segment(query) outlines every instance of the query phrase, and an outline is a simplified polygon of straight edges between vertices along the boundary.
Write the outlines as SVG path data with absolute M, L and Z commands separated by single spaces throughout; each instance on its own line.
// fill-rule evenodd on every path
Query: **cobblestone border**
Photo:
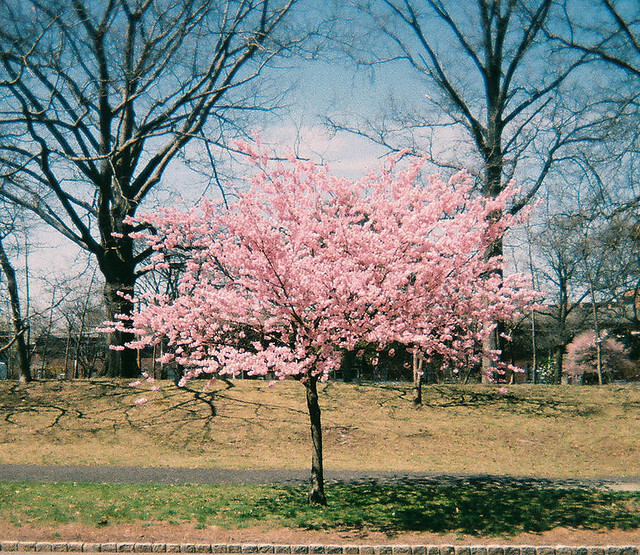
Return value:
M 196 553 L 269 554 L 312 555 L 640 555 L 639 546 L 610 546 L 604 547 L 576 546 L 533 546 L 481 545 L 458 546 L 448 545 L 339 545 L 325 544 L 291 545 L 247 543 L 237 544 L 163 543 L 109 542 L 101 543 L 64 542 L 0 541 L 0 551 L 9 552 L 59 552 L 63 553 L 92 552 L 117 553 Z

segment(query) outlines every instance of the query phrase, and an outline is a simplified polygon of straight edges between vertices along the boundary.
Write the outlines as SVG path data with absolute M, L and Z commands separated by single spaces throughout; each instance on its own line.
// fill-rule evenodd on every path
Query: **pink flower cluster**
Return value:
M 132 348 L 167 341 L 173 359 L 188 369 L 185 380 L 200 374 L 234 375 L 244 371 L 256 376 L 273 372 L 278 379 L 315 375 L 325 378 L 340 365 L 341 352 L 365 341 L 383 346 L 395 341 L 407 345 L 427 359 L 438 354 L 454 364 L 480 359 L 478 348 L 496 321 L 510 319 L 536 297 L 520 275 L 500 276 L 501 259 L 485 259 L 487 247 L 502 236 L 514 220 L 503 209 L 516 190 L 510 186 L 494 200 L 473 195 L 470 176 L 462 171 L 447 182 L 436 174 L 423 180 L 420 160 L 400 169 L 394 162 L 356 182 L 331 176 L 327 168 L 307 161 L 274 162 L 263 152 L 243 144 L 259 168 L 248 189 L 229 210 L 209 201 L 186 213 L 168 208 L 135 221 L 150 224 L 155 232 L 141 235 L 157 253 L 153 265 L 163 266 L 167 254 L 179 250 L 188 259 L 176 299 L 151 294 L 138 299 L 142 310 L 117 326 L 133 328 L 139 339 Z

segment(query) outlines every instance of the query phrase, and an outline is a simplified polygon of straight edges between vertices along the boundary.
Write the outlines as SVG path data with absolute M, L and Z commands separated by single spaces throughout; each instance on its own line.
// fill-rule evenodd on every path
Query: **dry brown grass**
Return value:
M 325 466 L 329 469 L 350 469 L 531 475 L 546 477 L 595 477 L 640 475 L 640 389 L 636 386 L 613 386 L 599 387 L 511 386 L 509 395 L 499 395 L 493 386 L 426 386 L 424 406 L 417 410 L 411 406 L 409 384 L 374 384 L 360 385 L 329 382 L 320 389 L 325 437 Z M 219 381 L 210 392 L 201 392 L 205 382 L 191 383 L 189 392 L 164 382 L 159 392 L 129 387 L 126 381 L 94 380 L 73 382 L 43 381 L 24 386 L 9 382 L 0 383 L 0 463 L 116 465 L 258 469 L 307 469 L 310 457 L 308 426 L 303 388 L 298 382 L 283 382 L 271 389 L 265 381 L 235 381 L 230 389 Z M 135 400 L 144 395 L 149 403 L 136 407 Z

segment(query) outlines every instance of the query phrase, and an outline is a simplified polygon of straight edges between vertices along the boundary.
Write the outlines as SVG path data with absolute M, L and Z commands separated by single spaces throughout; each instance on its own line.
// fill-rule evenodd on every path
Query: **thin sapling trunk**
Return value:
M 323 505 L 327 505 L 324 489 L 322 439 L 321 412 L 318 400 L 317 384 L 318 378 L 312 375 L 304 382 L 308 411 L 310 419 L 310 427 L 313 451 L 312 452 L 312 462 L 310 482 L 310 490 L 308 498 L 310 503 Z

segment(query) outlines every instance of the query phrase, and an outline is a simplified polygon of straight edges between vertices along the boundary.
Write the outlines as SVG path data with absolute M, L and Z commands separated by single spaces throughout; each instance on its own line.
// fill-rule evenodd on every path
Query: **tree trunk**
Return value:
M 491 371 L 488 369 L 495 367 L 496 362 L 493 357 L 488 354 L 491 352 L 500 351 L 501 344 L 500 343 L 500 327 L 499 323 L 496 327 L 483 342 L 483 352 L 485 353 L 482 358 L 482 364 L 481 379 L 482 383 L 493 383 L 497 380 L 495 371 Z
M 555 369 L 554 384 L 561 384 L 562 380 L 563 370 L 563 360 L 565 345 L 559 345 L 555 347 Z
M 79 361 L 82 343 L 83 335 L 84 331 L 82 326 L 76 335 L 76 339 L 74 351 L 74 356 L 71 375 L 73 379 L 80 379 L 80 361 Z
M 19 378 L 21 382 L 26 383 L 32 381 L 32 377 L 30 369 L 30 359 L 27 344 L 25 338 L 26 327 L 21 315 L 18 287 L 15 272 L 0 240 L 0 266 L 6 278 L 12 316 L 12 322 L 13 332 L 16 339 L 16 346 L 20 376 Z
M 531 379 L 533 384 L 537 384 L 538 380 L 538 355 L 536 315 L 535 310 L 532 310 L 531 314 L 532 322 L 531 334 L 532 354 L 532 374 Z
M 53 317 L 55 304 L 56 290 L 55 286 L 53 289 L 51 303 L 49 311 L 49 317 L 47 329 L 44 342 L 42 349 L 41 368 L 40 377 L 46 377 L 46 365 L 48 361 L 48 352 L 49 342 L 51 338 L 53 327 Z
M 308 499 L 311 504 L 327 505 L 326 498 L 324 491 L 323 461 L 322 446 L 321 410 L 318 401 L 317 384 L 318 378 L 312 375 L 304 382 L 308 411 L 310 419 L 310 428 L 313 447 L 311 475 L 310 480 L 310 490 Z
M 494 113 L 491 109 L 488 115 L 490 119 L 488 129 L 490 130 L 487 142 L 487 148 L 484 154 L 484 171 L 483 196 L 494 199 L 503 191 L 502 176 L 504 162 L 502 153 L 500 132 L 495 126 L 495 121 L 492 121 Z M 487 353 L 501 350 L 500 334 L 501 330 L 499 325 L 483 342 L 483 350 L 485 354 L 482 358 L 482 371 L 481 378 L 483 383 L 491 383 L 496 380 L 494 374 L 488 369 L 494 367 L 496 361 Z M 486 260 L 503 255 L 503 241 L 501 237 L 492 243 L 485 254 Z M 488 220 L 494 221 L 501 217 L 500 212 L 489 214 Z M 502 278 L 502 270 L 496 271 Z
M 536 314 L 536 310 L 531 310 L 531 336 L 532 358 L 532 369 L 530 379 L 532 384 L 537 384 L 538 380 L 538 334 Z M 533 259 L 531 239 L 527 241 L 528 250 L 529 268 L 531 276 L 531 280 L 534 290 L 537 290 L 536 281 L 536 276 L 535 267 Z
M 136 338 L 134 334 L 117 330 L 108 334 L 108 346 L 116 346 L 117 349 L 108 348 L 105 359 L 105 374 L 109 377 L 133 378 L 138 376 L 140 371 L 137 361 L 137 351 L 124 346 Z M 130 275 L 124 279 L 114 280 L 107 279 L 104 288 L 104 298 L 107 315 L 107 320 L 114 321 L 117 314 L 133 314 L 133 303 L 119 294 L 133 295 L 135 277 L 132 271 Z
M 30 292 L 30 280 L 28 240 L 25 234 L 24 241 L 24 259 L 25 281 L 25 296 L 24 294 L 25 305 L 23 308 L 22 313 L 24 316 L 23 324 L 29 321 L 31 308 L 30 303 L 31 299 Z M 29 325 L 26 324 L 24 334 L 24 341 L 28 354 L 29 368 L 31 364 L 32 353 L 28 351 L 31 344 L 31 329 Z
M 70 355 L 72 336 L 72 331 L 73 329 L 71 323 L 68 323 L 67 328 L 67 334 L 65 346 L 64 369 L 64 375 L 67 380 L 73 379 L 69 369 L 69 365 Z
M 422 405 L 422 389 L 423 363 L 424 363 L 423 359 L 418 358 L 417 353 L 412 354 L 413 385 L 413 405 L 416 407 Z
M 602 340 L 595 293 L 595 289 L 592 281 L 590 278 L 589 282 L 592 305 L 593 329 L 595 335 L 596 357 L 596 366 L 599 385 L 604 385 L 602 353 Z
M 350 350 L 344 353 L 341 363 L 341 369 L 343 381 L 346 383 L 350 383 L 354 381 L 355 372 L 354 372 L 356 364 L 356 351 Z
M 77 337 L 76 348 L 75 348 L 73 377 L 75 378 L 86 377 L 86 368 L 81 369 L 80 364 L 81 351 L 85 332 L 87 315 L 89 306 L 90 298 L 96 274 L 95 269 L 94 271 L 85 296 L 80 317 L 80 325 Z

